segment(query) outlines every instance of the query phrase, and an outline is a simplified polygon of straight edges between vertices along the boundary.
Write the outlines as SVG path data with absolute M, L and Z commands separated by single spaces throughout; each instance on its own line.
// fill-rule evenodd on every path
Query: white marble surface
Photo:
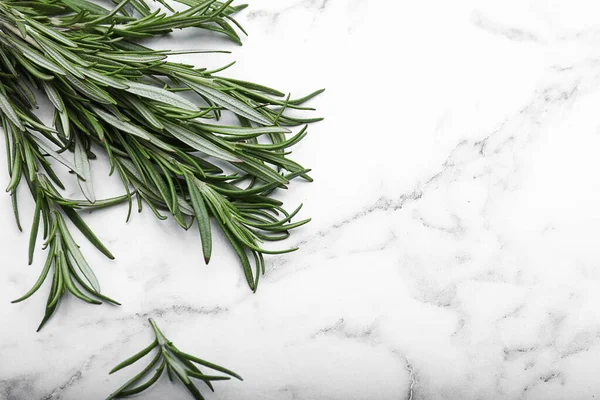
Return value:
M 296 254 L 268 258 L 268 269 L 256 295 L 249 292 L 235 257 L 219 236 L 211 266 L 203 266 L 197 235 L 183 232 L 172 222 L 159 222 L 147 211 L 124 224 L 125 208 L 89 214 L 88 221 L 118 258 L 112 263 L 84 244 L 105 292 L 123 301 L 123 307 L 89 306 L 70 298 L 44 330 L 35 334 L 45 299 L 41 293 L 23 304 L 8 304 L 34 282 L 42 258 L 38 252 L 36 266 L 26 267 L 27 236 L 14 228 L 8 196 L 0 196 L 0 244 L 4 261 L 0 290 L 0 399 L 101 399 L 126 380 L 127 372 L 107 376 L 108 369 L 152 340 L 146 319 L 152 315 L 178 347 L 218 362 L 244 375 L 245 381 L 218 384 L 212 400 L 591 399 L 600 396 L 600 156 L 600 11 L 597 1 L 520 0 L 496 1 L 254 0 L 239 18 L 251 35 L 231 56 L 200 56 L 185 61 L 214 65 L 233 58 L 239 61 L 230 74 L 300 93 L 325 86 L 329 90 L 313 103 L 328 120 L 311 127 L 309 136 L 294 151 L 295 158 L 313 169 L 314 184 L 296 183 L 289 192 L 279 194 L 292 206 L 304 201 L 303 215 L 314 217 L 312 223 L 294 233 L 287 244 L 302 246 Z M 184 388 L 164 380 L 143 399 L 186 399 Z M 116 192 L 106 177 L 106 167 L 99 161 L 94 175 L 107 194 Z M 30 220 L 32 210 L 22 201 L 23 219 Z M 194 39 L 175 41 L 178 46 L 189 48 Z M 7 182 L 7 173 L 2 169 L 0 181 Z

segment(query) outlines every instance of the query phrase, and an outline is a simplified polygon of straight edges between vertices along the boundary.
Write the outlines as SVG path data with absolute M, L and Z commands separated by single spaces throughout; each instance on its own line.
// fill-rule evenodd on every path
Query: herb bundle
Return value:
M 232 16 L 244 7 L 213 0 L 177 0 L 179 11 L 160 0 L 164 9 L 152 10 L 144 0 L 123 0 L 110 9 L 85 0 L 6 0 L 0 2 L 0 121 L 4 132 L 10 179 L 7 189 L 11 196 L 17 224 L 21 230 L 16 193 L 24 182 L 36 203 L 30 238 L 29 259 L 31 264 L 39 233 L 43 236 L 47 260 L 38 279 L 29 292 L 15 302 L 27 299 L 51 276 L 51 287 L 41 328 L 53 313 L 67 291 L 87 303 L 118 303 L 100 293 L 100 284 L 69 231 L 74 226 L 109 259 L 114 257 L 78 214 L 79 210 L 106 207 L 125 202 L 129 204 L 128 221 L 135 201 L 138 211 L 146 204 L 159 219 L 166 219 L 168 213 L 186 231 L 196 220 L 205 262 L 209 262 L 212 254 L 211 221 L 222 231 L 239 257 L 248 286 L 255 291 L 265 266 L 263 255 L 289 252 L 296 249 L 266 250 L 262 242 L 287 239 L 290 230 L 303 225 L 310 220 L 292 221 L 300 210 L 286 211 L 281 203 L 270 196 L 275 189 L 284 188 L 296 177 L 310 182 L 309 170 L 289 158 L 289 148 L 304 138 L 307 133 L 306 125 L 321 119 L 292 116 L 289 110 L 313 110 L 302 105 L 322 90 L 297 99 L 264 85 L 221 76 L 221 72 L 230 65 L 213 71 L 167 60 L 168 55 L 187 53 L 152 49 L 138 43 L 142 39 L 168 33 L 175 29 L 198 28 L 220 33 L 240 44 L 238 31 L 245 32 Z M 94 152 L 104 153 L 111 163 L 110 175 L 117 173 L 123 184 L 125 195 L 101 200 L 96 198 L 91 177 L 91 162 L 96 156 Z M 57 161 L 75 175 L 85 199 L 69 199 L 60 194 L 64 186 L 56 171 Z M 44 124 L 35 114 L 38 96 L 46 96 L 55 109 L 52 125 Z M 237 116 L 237 123 L 225 125 L 219 121 L 227 111 Z M 288 127 L 305 125 L 294 135 Z
M 110 371 L 111 374 L 131 365 L 150 353 L 154 349 L 158 350 L 150 362 L 144 369 L 109 396 L 107 400 L 127 397 L 141 393 L 157 382 L 166 369 L 170 381 L 173 381 L 173 375 L 177 376 L 196 400 L 203 400 L 204 398 L 194 383 L 191 378 L 197 379 L 203 382 L 214 392 L 214 388 L 211 382 L 216 381 L 228 380 L 232 377 L 242 380 L 240 376 L 234 372 L 220 366 L 181 351 L 170 341 L 162 333 L 151 317 L 149 321 L 154 331 L 155 339 L 151 344 L 134 355 L 119 364 Z M 199 369 L 198 365 L 229 375 L 206 375 Z M 154 367 L 155 373 L 143 383 L 139 382 L 148 375 Z

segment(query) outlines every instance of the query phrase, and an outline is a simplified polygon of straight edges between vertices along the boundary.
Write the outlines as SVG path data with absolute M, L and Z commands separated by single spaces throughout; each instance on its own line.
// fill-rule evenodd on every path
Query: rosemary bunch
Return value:
M 249 287 L 255 291 L 264 268 L 264 254 L 278 254 L 295 250 L 266 250 L 262 242 L 287 239 L 290 230 L 307 223 L 308 219 L 292 222 L 301 207 L 289 213 L 269 194 L 298 177 L 311 182 L 307 169 L 289 158 L 289 148 L 306 136 L 306 126 L 290 137 L 288 127 L 308 124 L 321 119 L 292 116 L 287 110 L 313 110 L 302 105 L 322 90 L 297 99 L 264 85 L 221 76 L 220 72 L 231 65 L 213 71 L 167 60 L 168 55 L 186 53 L 151 49 L 138 43 L 140 39 L 192 27 L 218 32 L 239 43 L 237 30 L 243 31 L 232 15 L 244 7 L 213 0 L 177 0 L 179 11 L 160 1 L 168 11 L 152 10 L 144 0 L 122 0 L 110 10 L 86 0 L 45 0 L 21 1 L 0 1 L 0 120 L 5 136 L 10 181 L 7 190 L 11 194 L 17 223 L 20 228 L 16 191 L 24 180 L 36 203 L 30 242 L 29 259 L 31 263 L 40 225 L 49 257 L 37 282 L 18 302 L 36 292 L 52 271 L 52 283 L 42 327 L 67 291 L 86 302 L 97 304 L 102 300 L 119 304 L 101 294 L 98 282 L 70 233 L 69 221 L 109 258 L 114 258 L 78 215 L 77 210 L 110 206 L 122 202 L 129 204 L 128 221 L 135 200 L 139 212 L 145 203 L 160 220 L 168 214 L 184 229 L 189 229 L 195 220 L 198 227 L 205 263 L 212 256 L 211 219 L 222 230 L 239 258 Z M 104 153 L 110 162 L 110 174 L 118 173 L 126 192 L 123 196 L 104 200 L 96 199 L 91 178 L 91 162 L 96 156 L 92 150 Z M 86 200 L 65 199 L 60 193 L 64 186 L 49 159 L 54 159 L 74 173 Z M 49 126 L 41 122 L 34 113 L 38 96 L 47 96 L 54 108 L 53 123 Z M 225 111 L 238 117 L 236 126 L 218 123 Z M 192 92 L 195 97 L 181 96 L 178 92 Z

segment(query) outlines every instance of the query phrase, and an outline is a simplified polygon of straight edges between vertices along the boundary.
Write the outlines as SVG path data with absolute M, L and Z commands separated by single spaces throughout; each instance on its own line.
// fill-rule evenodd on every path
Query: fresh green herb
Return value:
M 39 279 L 30 291 L 17 301 L 24 300 L 37 291 L 52 271 L 52 283 L 42 327 L 54 311 L 66 292 L 94 305 L 102 301 L 119 304 L 101 294 L 99 283 L 71 235 L 68 220 L 107 257 L 114 258 L 78 214 L 78 210 L 105 207 L 124 202 L 129 204 L 128 221 L 135 201 L 140 212 L 144 202 L 159 219 L 165 219 L 167 212 L 186 231 L 196 220 L 205 263 L 212 257 L 212 220 L 224 234 L 239 257 L 248 285 L 254 292 L 265 269 L 263 254 L 285 253 L 296 249 L 266 250 L 262 243 L 287 239 L 290 230 L 308 223 L 307 219 L 292 222 L 301 207 L 288 214 L 281 202 L 270 197 L 274 190 L 287 187 L 292 179 L 299 178 L 310 181 L 309 170 L 288 158 L 290 148 L 306 136 L 306 125 L 293 137 L 289 128 L 321 120 L 290 115 L 289 110 L 313 110 L 302 105 L 323 90 L 296 99 L 263 85 L 222 76 L 220 72 L 230 65 L 214 71 L 169 61 L 167 56 L 186 52 L 155 50 L 139 44 L 140 39 L 168 33 L 175 29 L 198 28 L 222 34 L 240 44 L 239 31 L 244 32 L 232 16 L 244 7 L 213 0 L 178 0 L 178 12 L 160 0 L 166 11 L 152 10 L 145 0 L 121 0 L 111 11 L 87 0 L 8 0 L 0 2 L 0 120 L 5 136 L 10 180 L 7 190 L 12 197 L 17 226 L 21 229 L 16 192 L 23 180 L 36 202 L 29 252 L 31 264 L 41 224 L 48 257 Z M 107 200 L 97 200 L 91 176 L 94 152 L 104 153 L 110 161 L 111 175 L 116 172 L 122 181 L 126 194 Z M 85 200 L 66 199 L 59 193 L 64 186 L 51 159 L 67 167 L 77 179 Z M 39 95 L 47 97 L 54 108 L 54 122 L 48 127 L 34 113 Z M 237 124 L 224 125 L 218 122 L 225 111 L 237 116 Z M 196 95 L 183 97 L 179 91 Z
M 154 331 L 155 339 L 149 346 L 119 364 L 110 371 L 111 374 L 133 364 L 156 349 L 156 354 L 144 369 L 109 396 L 107 400 L 131 396 L 142 392 L 152 386 L 160 377 L 166 369 L 169 379 L 173 382 L 173 374 L 183 383 L 196 400 L 204 400 L 204 398 L 192 380 L 192 378 L 204 382 L 213 393 L 212 381 L 228 380 L 232 377 L 242 380 L 239 375 L 225 368 L 183 352 L 164 336 L 152 318 L 149 321 Z M 205 367 L 230 376 L 218 375 L 208 375 L 202 372 L 199 366 Z M 154 374 L 144 383 L 140 383 L 144 377 L 148 376 L 154 368 Z

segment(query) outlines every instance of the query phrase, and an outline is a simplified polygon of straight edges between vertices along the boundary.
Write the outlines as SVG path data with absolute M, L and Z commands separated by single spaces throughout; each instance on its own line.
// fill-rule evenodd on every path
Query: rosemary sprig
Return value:
M 203 400 L 204 398 L 192 380 L 192 378 L 203 382 L 214 392 L 212 381 L 228 380 L 232 377 L 242 380 L 239 375 L 227 369 L 217 365 L 181 351 L 160 331 L 154 320 L 150 317 L 149 321 L 154 331 L 155 339 L 149 346 L 119 364 L 111 370 L 110 375 L 136 362 L 156 349 L 156 353 L 148 365 L 139 373 L 110 395 L 107 400 L 126 397 L 141 393 L 157 382 L 166 369 L 169 379 L 173 382 L 173 374 L 183 383 L 196 400 Z M 205 367 L 230 376 L 218 375 L 208 375 L 202 372 L 199 366 Z M 154 369 L 154 374 L 144 383 L 139 382 Z
M 68 217 L 88 238 L 93 244 L 109 258 L 114 258 L 73 209 L 73 203 L 61 197 L 44 175 L 39 175 L 36 183 L 29 183 L 38 187 L 31 190 L 36 192 L 36 206 L 30 240 L 29 257 L 31 264 L 41 217 L 43 218 L 45 247 L 49 247 L 47 260 L 38 279 L 32 288 L 24 295 L 12 303 L 16 303 L 25 300 L 38 290 L 53 269 L 52 284 L 47 303 L 45 316 L 38 328 L 38 332 L 54 312 L 63 294 L 69 292 L 76 297 L 90 304 L 101 304 L 100 299 L 116 305 L 121 305 L 116 301 L 101 294 L 99 283 L 93 271 L 86 261 L 74 240 L 67 226 L 64 216 Z
M 227 66 L 215 71 L 169 61 L 166 57 L 177 52 L 150 49 L 138 43 L 140 39 L 192 27 L 218 32 L 240 43 L 236 28 L 243 31 L 232 15 L 244 7 L 212 0 L 176 0 L 184 10 L 175 12 L 168 3 L 160 2 L 169 11 L 151 10 L 144 0 L 123 0 L 109 10 L 86 0 L 37 0 L 26 2 L 10 0 L 0 2 L 0 119 L 5 135 L 10 180 L 7 190 L 12 197 L 17 224 L 20 228 L 16 190 L 25 180 L 36 205 L 29 252 L 31 262 L 41 220 L 49 257 L 38 281 L 22 300 L 37 291 L 53 268 L 52 285 L 42 326 L 53 313 L 62 295 L 67 292 L 94 305 L 100 299 L 119 304 L 100 294 L 99 284 L 71 236 L 65 216 L 106 256 L 114 258 L 78 215 L 77 210 L 110 206 L 125 201 L 129 204 L 128 220 L 135 200 L 140 212 L 144 202 L 160 220 L 168 213 L 183 229 L 189 229 L 195 220 L 198 226 L 205 263 L 212 257 L 212 220 L 222 230 L 238 256 L 249 287 L 254 291 L 265 268 L 263 255 L 289 252 L 297 249 L 266 250 L 262 243 L 287 239 L 290 230 L 306 224 L 309 219 L 292 222 L 301 207 L 289 214 L 280 202 L 270 196 L 275 189 L 284 188 L 296 177 L 310 182 L 309 170 L 289 158 L 289 148 L 304 138 L 307 132 L 306 126 L 289 138 L 290 127 L 307 124 L 321 119 L 292 116 L 287 110 L 313 110 L 302 105 L 323 90 L 295 99 L 267 86 L 219 75 Z M 113 199 L 97 200 L 91 178 L 91 161 L 96 157 L 92 150 L 102 152 L 109 158 L 112 174 L 117 172 L 127 194 Z M 85 200 L 65 199 L 58 190 L 65 188 L 49 158 L 64 165 L 76 176 Z M 43 124 L 34 113 L 41 92 L 55 108 L 52 126 Z M 236 126 L 218 123 L 225 111 L 235 114 L 239 122 Z M 196 97 L 182 97 L 179 92 L 193 93 Z

